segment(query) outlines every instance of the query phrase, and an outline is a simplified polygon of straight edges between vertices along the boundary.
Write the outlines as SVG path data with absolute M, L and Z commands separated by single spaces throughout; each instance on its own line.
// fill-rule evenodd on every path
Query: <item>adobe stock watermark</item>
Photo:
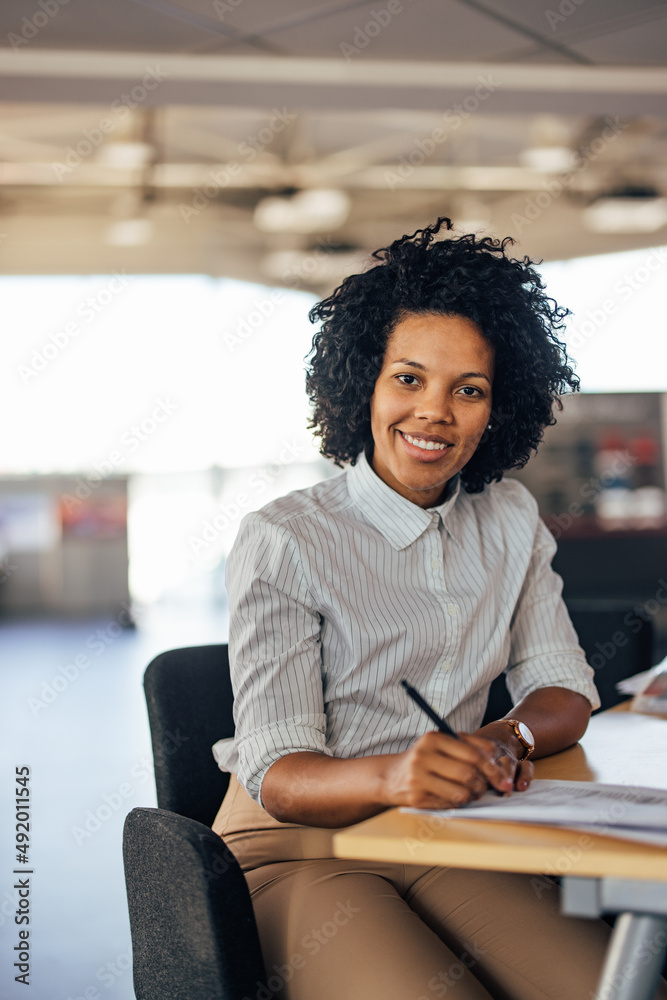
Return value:
M 239 521 L 248 511 L 255 509 L 259 498 L 280 475 L 284 468 L 297 462 L 302 455 L 308 453 L 308 449 L 294 440 L 283 441 L 277 462 L 268 464 L 249 475 L 245 488 L 237 492 L 233 498 L 218 505 L 216 514 L 203 522 L 200 533 L 189 535 L 188 540 L 192 553 L 198 557 L 209 548 L 233 524 Z
M 539 899 L 545 891 L 552 891 L 559 886 L 555 879 L 572 872 L 586 852 L 594 846 L 594 840 L 586 833 L 581 832 L 570 845 L 565 846 L 554 862 L 542 864 L 542 873 L 531 877 L 530 883 L 535 893 Z M 630 795 L 624 790 L 607 789 L 608 797 L 617 799 L 608 807 L 598 810 L 591 822 L 596 835 L 612 834 L 628 811 L 628 801 L 633 802 L 632 789 L 628 790 Z
M 93 470 L 84 476 L 77 477 L 73 493 L 61 494 L 61 501 L 68 512 L 77 510 L 108 477 L 113 475 L 117 468 L 125 463 L 128 456 L 134 454 L 180 407 L 168 395 L 166 398 L 158 397 L 154 400 L 150 412 L 139 421 L 133 424 L 122 434 L 119 447 L 109 452 L 105 458 L 93 463 Z
M 623 476 L 635 463 L 635 458 L 628 450 L 619 453 L 609 467 L 605 469 L 596 477 L 591 477 L 580 485 L 578 492 L 581 499 L 570 502 L 566 511 L 546 516 L 545 521 L 550 531 L 556 540 L 560 539 L 564 533 L 570 529 L 574 523 L 584 515 L 587 508 L 598 499 L 601 493 L 609 487 L 611 483 Z
M 562 0 L 556 11 L 550 8 L 545 11 L 545 16 L 553 32 L 559 24 L 568 20 L 586 0 Z
M 622 624 L 633 634 L 637 634 L 645 624 L 651 621 L 659 611 L 667 606 L 667 580 L 660 578 L 654 596 L 649 598 L 641 604 L 635 604 L 632 609 L 625 614 Z M 607 640 L 595 642 L 596 651 L 590 657 L 588 662 L 596 671 L 601 669 L 616 656 L 618 650 L 626 646 L 629 640 L 628 633 L 622 629 L 617 629 Z
M 501 82 L 494 79 L 492 74 L 478 76 L 478 86 L 460 103 L 454 104 L 442 114 L 442 125 L 437 126 L 423 138 L 415 140 L 413 149 L 409 154 L 399 157 L 398 164 L 393 171 L 385 171 L 385 180 L 390 190 L 394 190 L 410 178 L 415 171 L 436 150 L 437 146 L 447 141 L 451 132 L 458 130 L 464 122 L 479 109 L 480 105 L 495 93 L 502 86 Z
M 133 966 L 131 948 L 119 954 L 97 969 L 95 975 L 96 980 L 106 989 L 111 988 L 122 975 L 131 971 Z M 69 995 L 67 1000 L 102 1000 L 103 995 L 96 985 L 88 985 L 82 992 L 76 991 L 78 996 Z
M 238 347 L 243 345 L 263 324 L 266 319 L 273 315 L 276 309 L 285 299 L 285 292 L 277 287 L 268 291 L 267 295 L 262 297 L 255 297 L 253 301 L 253 309 L 238 321 L 234 332 L 229 331 L 224 334 L 225 345 L 233 354 Z
M 23 381 L 24 385 L 28 385 L 31 381 L 49 367 L 52 361 L 59 357 L 81 333 L 84 328 L 92 323 L 127 287 L 133 279 L 127 275 L 124 268 L 120 272 L 112 271 L 113 277 L 102 287 L 79 303 L 75 310 L 76 319 L 68 323 L 62 328 L 49 334 L 48 341 L 39 348 L 32 348 L 31 352 L 32 358 L 28 363 L 18 365 L 17 370 Z
M 189 204 L 180 203 L 178 207 L 179 213 L 186 224 L 190 224 L 193 217 L 197 217 L 223 189 L 229 186 L 233 178 L 241 174 L 243 167 L 252 163 L 263 149 L 272 142 L 274 137 L 285 129 L 287 125 L 296 119 L 297 115 L 288 111 L 286 105 L 281 108 L 274 107 L 266 124 L 256 133 L 247 136 L 237 147 L 240 159 L 230 160 L 218 169 L 209 171 L 210 182 L 193 190 L 193 196 Z
M 100 119 L 95 127 L 82 129 L 80 138 L 77 142 L 66 147 L 64 161 L 52 161 L 51 165 L 57 180 L 61 182 L 69 175 L 104 142 L 106 136 L 115 131 L 119 124 L 125 120 L 131 111 L 143 103 L 150 93 L 162 83 L 168 74 L 157 67 L 146 67 L 146 72 L 142 80 L 111 103 L 108 116 Z
M 419 815 L 416 836 L 404 837 L 404 844 L 410 855 L 410 857 L 414 857 L 420 849 L 427 845 L 447 823 L 446 818 L 433 813 L 426 813 L 423 815 Z
M 63 6 L 67 5 L 71 0 L 38 0 L 31 16 L 24 16 L 21 22 L 20 33 L 12 32 L 7 33 L 7 39 L 12 48 L 16 52 L 20 51 L 21 47 L 30 43 L 38 35 L 42 28 L 46 27 L 57 15 Z
M 659 929 L 649 941 L 640 940 L 633 949 L 630 958 L 614 976 L 605 980 L 599 989 L 588 994 L 588 1000 L 615 1000 L 622 986 L 636 979 L 640 974 L 640 966 L 646 966 L 654 963 L 657 957 L 663 954 L 667 940 L 667 933 L 666 929 Z
M 225 18 L 229 13 L 233 13 L 245 0 L 213 0 L 212 6 L 221 22 L 224 22 Z
M 70 832 L 78 847 L 89 840 L 122 810 L 125 816 L 124 806 L 153 775 L 154 767 L 151 759 L 143 757 L 130 768 L 130 777 L 134 780 L 122 782 L 110 792 L 105 792 L 98 803 L 91 809 L 87 810 L 80 824 L 71 825 Z M 167 732 L 157 752 L 164 757 L 176 754 L 181 747 L 191 737 L 183 735 L 178 728 L 175 733 Z
M 575 350 L 582 346 L 604 326 L 609 318 L 617 313 L 620 305 L 630 300 L 667 262 L 667 246 L 652 249 L 643 262 L 615 282 L 613 288 L 615 295 L 605 298 L 599 306 L 586 310 L 585 319 L 580 323 L 571 327 L 571 331 L 568 335 L 568 347 Z
M 293 953 L 284 965 L 273 965 L 264 983 L 256 981 L 257 992 L 251 997 L 246 996 L 242 1000 L 271 1000 L 282 991 L 286 983 L 289 983 L 296 973 L 305 967 L 308 957 L 314 957 L 340 932 L 341 928 L 346 927 L 360 910 L 348 899 L 344 902 L 339 900 L 329 919 L 318 928 L 313 928 L 304 935 L 300 943 L 306 955 L 299 952 Z
M 543 190 L 533 197 L 526 199 L 522 214 L 514 212 L 510 215 L 514 233 L 519 234 L 544 213 L 565 190 L 574 176 L 584 170 L 600 156 L 611 142 L 615 140 L 629 124 L 620 121 L 618 116 L 613 117 L 607 116 L 605 120 L 606 124 L 600 135 L 595 137 L 589 144 L 575 151 L 573 166 L 559 172 L 557 177 L 542 181 Z
M 35 718 L 60 698 L 97 659 L 130 627 L 134 626 L 139 613 L 138 609 L 132 608 L 128 602 L 122 601 L 120 612 L 104 626 L 98 627 L 88 635 L 83 644 L 83 650 L 72 657 L 47 681 L 42 682 L 37 695 L 32 695 L 27 698 L 26 703 Z
M 437 975 L 429 979 L 427 986 L 429 993 L 420 995 L 416 1000 L 430 1000 L 434 997 L 445 997 L 448 993 L 465 975 L 465 971 L 473 968 L 488 953 L 473 941 L 460 956 L 458 960 L 454 961 L 446 970 L 439 971 Z
M 223 340 L 228 350 L 233 353 L 253 336 L 274 313 L 277 307 L 285 301 L 285 288 L 273 288 L 268 290 L 266 295 L 254 297 L 250 311 L 236 321 L 235 330 L 224 333 Z M 298 290 L 307 279 L 314 274 L 325 258 L 335 252 L 338 245 L 333 242 L 329 235 L 320 240 L 314 250 L 285 269 L 279 280 L 291 291 Z
M 351 62 L 353 57 L 362 53 L 368 47 L 372 40 L 380 34 L 391 23 L 395 16 L 399 15 L 406 9 L 401 0 L 388 0 L 386 6 L 378 9 L 371 9 L 369 19 L 363 26 L 355 25 L 352 42 L 341 42 L 339 48 L 347 63 Z M 411 4 L 415 0 L 407 0 Z

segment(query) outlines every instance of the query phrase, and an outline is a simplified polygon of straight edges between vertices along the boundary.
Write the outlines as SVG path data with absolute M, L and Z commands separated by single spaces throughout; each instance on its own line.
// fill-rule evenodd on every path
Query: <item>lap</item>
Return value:
M 462 962 L 402 899 L 403 879 L 395 877 L 398 866 L 384 865 L 369 867 L 363 863 L 330 860 L 283 862 L 245 873 L 251 892 L 267 973 L 267 983 L 273 995 L 284 1000 L 426 1000 L 445 994 L 431 991 L 448 976 L 457 983 L 457 1000 L 491 1000 L 490 995 Z
M 558 912 L 558 888 L 545 889 L 545 880 L 512 874 L 323 859 L 276 863 L 247 873 L 271 990 L 280 1000 L 406 1000 L 434 1000 L 456 987 L 456 1000 L 587 1000 L 596 988 L 610 929 L 602 922 L 565 918 Z

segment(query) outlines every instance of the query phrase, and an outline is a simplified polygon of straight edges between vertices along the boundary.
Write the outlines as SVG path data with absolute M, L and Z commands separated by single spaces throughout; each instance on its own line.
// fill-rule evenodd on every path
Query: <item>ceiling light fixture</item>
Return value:
M 260 231 L 268 233 L 290 233 L 309 234 L 336 229 L 345 222 L 350 212 L 351 202 L 346 192 L 336 189 L 307 189 L 288 197 L 273 196 L 262 199 L 256 206 L 253 219 L 255 225 Z
M 153 224 L 149 219 L 141 218 L 134 218 L 116 221 L 109 226 L 104 235 L 104 244 L 111 246 L 141 246 L 149 243 L 153 235 Z
M 101 145 L 96 154 L 96 162 L 101 165 L 121 169 L 139 169 L 148 165 L 152 160 L 154 153 L 154 147 L 148 142 L 116 140 L 107 142 Z
M 617 191 L 602 195 L 583 211 L 583 223 L 589 231 L 602 234 L 647 233 L 655 232 L 667 224 L 667 199 L 652 187 L 638 187 L 628 186 Z
M 575 159 L 574 152 L 568 147 L 559 145 L 531 146 L 520 153 L 520 162 L 522 166 L 539 172 L 554 173 L 570 169 L 574 165 Z

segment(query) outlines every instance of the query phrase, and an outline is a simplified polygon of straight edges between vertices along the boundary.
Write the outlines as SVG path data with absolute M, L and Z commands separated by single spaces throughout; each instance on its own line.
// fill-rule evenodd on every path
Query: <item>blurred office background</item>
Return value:
M 0 467 L 0 627 L 3 722 L 0 995 L 22 996 L 14 977 L 14 767 L 30 765 L 33 797 L 32 997 L 36 1000 L 124 1000 L 133 996 L 120 845 L 123 816 L 134 805 L 155 803 L 141 676 L 149 658 L 167 648 L 227 640 L 224 562 L 244 512 L 339 471 L 320 458 L 309 430 L 303 371 L 313 332 L 307 310 L 347 274 L 367 266 L 369 251 L 446 214 L 464 231 L 515 237 L 515 253 L 536 258 L 552 296 L 573 310 L 564 335 L 582 383 L 520 478 L 529 485 L 560 545 L 556 563 L 570 599 L 623 604 L 655 624 L 655 662 L 667 653 L 667 524 L 665 509 L 667 362 L 664 292 L 667 269 L 667 7 L 649 0 L 517 1 L 507 5 L 490 0 L 280 0 L 6 0 L 0 11 L 0 292 L 3 354 Z

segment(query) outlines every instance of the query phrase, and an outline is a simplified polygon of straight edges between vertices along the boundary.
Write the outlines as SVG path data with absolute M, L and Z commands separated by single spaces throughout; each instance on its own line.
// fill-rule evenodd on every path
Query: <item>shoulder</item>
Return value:
M 535 524 L 539 518 L 537 502 L 527 488 L 517 480 L 503 478 L 500 482 L 496 482 L 486 485 L 482 492 L 474 494 L 464 494 L 465 500 L 481 512 L 486 512 L 490 517 L 492 514 L 518 517 L 524 516 L 528 522 Z
M 347 484 L 347 473 L 344 472 L 309 487 L 291 492 L 268 503 L 258 510 L 246 514 L 241 522 L 235 546 L 252 537 L 268 537 L 288 543 L 290 539 L 297 540 L 305 534 L 310 534 L 314 527 L 329 522 L 345 512 L 351 505 Z
M 285 591 L 305 597 L 309 591 L 311 574 L 309 567 L 314 551 L 331 553 L 335 549 L 334 526 L 351 506 L 345 472 L 305 489 L 293 491 L 270 502 L 257 511 L 246 514 L 242 521 L 226 562 L 226 579 L 230 592 L 249 579 L 261 579 L 274 582 Z
M 487 484 L 482 492 L 474 494 L 465 494 L 463 502 L 464 508 L 473 519 L 482 534 L 489 537 L 504 538 L 506 547 L 542 545 L 551 537 L 540 518 L 536 500 L 526 487 L 517 480 L 504 479 L 499 482 Z
M 247 515 L 241 523 L 265 524 L 298 532 L 299 524 L 305 520 L 317 520 L 321 518 L 329 518 L 346 509 L 350 504 L 346 471 L 303 489 L 293 491 L 270 502 L 258 510 Z

